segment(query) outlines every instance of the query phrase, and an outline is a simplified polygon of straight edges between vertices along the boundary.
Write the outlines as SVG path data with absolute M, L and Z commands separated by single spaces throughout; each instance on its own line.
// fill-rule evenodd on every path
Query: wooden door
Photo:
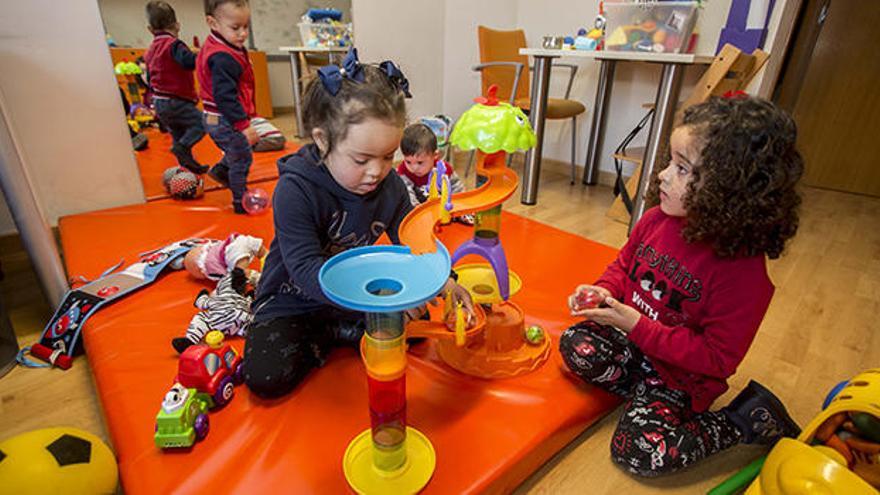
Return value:
M 792 110 L 799 129 L 798 143 L 805 160 L 805 183 L 813 186 L 880 197 L 880 55 L 877 50 L 880 45 L 880 0 L 810 0 L 805 3 L 801 24 L 782 83 L 778 102 Z M 809 45 L 814 40 L 812 50 L 799 48 L 798 42 Z M 802 60 L 795 60 L 799 53 Z

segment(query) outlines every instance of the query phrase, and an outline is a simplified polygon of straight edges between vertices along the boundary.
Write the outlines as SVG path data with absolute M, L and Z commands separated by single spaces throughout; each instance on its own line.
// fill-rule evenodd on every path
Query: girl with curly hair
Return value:
M 559 350 L 570 371 L 585 381 L 627 399 L 610 447 L 613 460 L 632 473 L 648 477 L 673 472 L 738 443 L 772 444 L 783 436 L 796 436 L 800 430 L 773 393 L 753 380 L 728 406 L 713 412 L 707 408 L 728 389 L 727 382 L 748 351 L 775 291 L 766 269 L 766 258 L 779 258 L 786 242 L 797 232 L 799 198 L 795 186 L 802 174 L 803 162 L 795 147 L 796 129 L 793 119 L 769 102 L 752 97 L 715 98 L 686 110 L 682 124 L 671 134 L 669 165 L 660 172 L 651 192 L 660 204 L 644 213 L 615 261 L 593 285 L 580 285 L 568 301 L 573 314 L 587 318 L 562 333 Z

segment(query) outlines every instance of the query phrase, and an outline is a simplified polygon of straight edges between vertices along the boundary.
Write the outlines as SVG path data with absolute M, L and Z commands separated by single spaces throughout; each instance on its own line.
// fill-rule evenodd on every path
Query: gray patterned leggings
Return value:
M 738 443 L 742 435 L 723 412 L 696 413 L 690 408 L 690 396 L 685 392 L 668 388 L 645 355 L 625 335 L 613 328 L 585 321 L 566 329 L 560 339 L 560 352 L 569 369 L 585 381 L 627 399 L 610 447 L 612 459 L 629 472 L 642 476 L 651 477 L 674 472 Z

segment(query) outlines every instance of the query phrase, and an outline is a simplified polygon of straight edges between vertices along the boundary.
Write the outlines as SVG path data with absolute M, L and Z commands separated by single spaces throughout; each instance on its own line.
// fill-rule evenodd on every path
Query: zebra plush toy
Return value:
M 210 330 L 217 330 L 222 332 L 227 336 L 244 336 L 248 326 L 252 319 L 251 305 L 252 297 L 246 294 L 247 278 L 243 269 L 235 268 L 220 279 L 214 291 L 210 292 L 203 288 L 194 302 L 194 306 L 200 310 L 192 319 L 187 329 L 185 337 L 180 337 L 172 339 L 172 345 L 177 352 L 181 353 L 190 346 L 199 343 Z

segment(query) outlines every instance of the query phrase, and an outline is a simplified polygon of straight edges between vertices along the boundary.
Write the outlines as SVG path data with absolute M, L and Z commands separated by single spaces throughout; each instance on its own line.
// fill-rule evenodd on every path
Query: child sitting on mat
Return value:
M 400 149 L 404 157 L 403 161 L 398 165 L 397 170 L 407 188 L 412 205 L 416 206 L 428 200 L 428 183 L 431 172 L 440 158 L 436 135 L 429 127 L 422 123 L 415 123 L 408 126 L 404 131 L 401 141 Z M 451 166 L 447 162 L 445 170 L 450 180 L 450 193 L 454 194 L 464 191 L 464 184 Z
M 254 321 L 248 331 L 244 356 L 245 383 L 256 394 L 267 397 L 280 396 L 293 390 L 311 370 L 322 365 L 330 350 L 339 345 L 357 346 L 365 328 L 362 313 L 351 312 L 334 305 L 322 292 L 318 278 L 319 269 L 333 255 L 354 247 L 371 245 L 385 232 L 394 243 L 399 243 L 398 226 L 412 208 L 404 184 L 396 174 L 391 173 L 395 153 L 399 145 L 406 115 L 404 96 L 408 94 L 408 83 L 399 68 L 388 60 L 377 66 L 358 63 L 356 49 L 350 49 L 341 67 L 325 66 L 307 88 L 304 99 L 304 122 L 314 142 L 279 160 L 279 179 L 273 196 L 275 237 L 271 244 L 254 304 Z M 471 303 L 466 291 L 450 278 L 445 287 L 470 310 Z M 408 317 L 421 317 L 421 311 L 408 311 Z
M 783 436 L 796 436 L 800 430 L 773 393 L 753 381 L 729 404 L 716 412 L 707 408 L 728 389 L 727 380 L 741 363 L 754 338 L 775 290 L 767 273 L 766 258 L 777 259 L 797 230 L 800 199 L 795 187 L 803 172 L 803 162 L 795 147 L 796 129 L 793 119 L 769 102 L 755 98 L 737 96 L 730 98 L 715 98 L 686 110 L 682 124 L 671 134 L 671 160 L 652 187 L 661 204 L 644 213 L 618 257 L 593 285 L 581 285 L 568 301 L 573 314 L 587 318 L 562 333 L 559 350 L 569 369 L 585 381 L 627 399 L 610 447 L 613 460 L 631 473 L 648 477 L 674 472 L 738 443 L 772 444 Z

